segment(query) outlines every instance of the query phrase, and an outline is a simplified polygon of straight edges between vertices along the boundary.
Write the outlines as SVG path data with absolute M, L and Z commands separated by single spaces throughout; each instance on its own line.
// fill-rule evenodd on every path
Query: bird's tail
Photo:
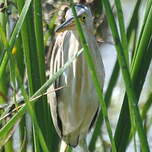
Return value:
M 89 152 L 87 144 L 85 139 L 82 139 L 79 143 L 77 147 L 75 149 L 74 147 L 74 152 Z M 62 139 L 60 147 L 60 152 L 66 152 L 68 147 L 68 146 Z

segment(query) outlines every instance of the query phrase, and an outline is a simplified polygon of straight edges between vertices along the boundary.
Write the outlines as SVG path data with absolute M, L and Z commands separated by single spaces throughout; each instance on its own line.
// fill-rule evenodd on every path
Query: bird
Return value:
M 65 143 L 70 146 L 75 147 L 84 141 L 87 134 L 90 130 L 96 121 L 98 114 L 100 110 L 99 101 L 96 91 L 84 54 L 82 53 L 62 74 L 49 88 L 48 91 L 64 86 L 66 86 L 61 89 L 48 94 L 48 102 L 50 106 L 53 123 L 58 134 Z M 58 71 L 64 64 L 82 48 L 79 35 L 76 27 L 76 23 L 71 8 L 69 8 L 66 13 L 65 17 L 65 21 L 56 28 L 57 37 L 52 52 L 50 63 L 50 71 L 49 76 L 52 77 L 54 73 Z M 90 8 L 84 5 L 80 4 L 75 4 L 75 10 L 81 24 L 83 32 L 93 60 L 94 65 L 100 85 L 101 89 L 103 88 L 105 73 L 104 67 L 100 51 L 95 37 L 93 33 L 94 29 L 93 24 L 93 17 Z

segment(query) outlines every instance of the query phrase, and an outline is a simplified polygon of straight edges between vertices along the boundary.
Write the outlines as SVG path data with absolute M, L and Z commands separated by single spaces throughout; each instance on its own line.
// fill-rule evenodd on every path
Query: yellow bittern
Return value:
M 75 147 L 84 139 L 86 135 L 93 125 L 95 121 L 99 111 L 99 103 L 97 94 L 89 70 L 88 66 L 83 53 L 82 53 L 62 75 L 55 81 L 53 85 L 50 86 L 49 91 L 59 87 L 66 86 L 62 89 L 48 95 L 48 101 L 50 105 L 53 122 L 55 127 L 58 134 L 62 139 L 64 141 L 69 145 Z M 65 18 L 65 22 L 58 26 L 56 30 L 58 34 L 52 53 L 50 65 L 50 77 L 62 67 L 68 60 L 70 58 L 76 54 L 82 47 L 80 41 L 73 14 L 70 8 L 66 13 Z M 93 18 L 90 10 L 88 7 L 78 4 L 80 5 L 75 5 L 75 10 L 76 8 L 77 15 L 80 20 L 82 28 L 94 62 L 95 69 L 97 73 L 98 79 L 102 89 L 104 80 L 104 68 L 100 52 L 94 35 L 93 34 Z

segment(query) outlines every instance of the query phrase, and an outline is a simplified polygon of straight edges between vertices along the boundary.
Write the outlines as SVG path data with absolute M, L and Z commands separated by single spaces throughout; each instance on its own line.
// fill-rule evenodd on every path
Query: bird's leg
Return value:
M 66 143 L 62 140 L 61 143 L 60 148 L 60 152 L 66 152 L 68 147 Z

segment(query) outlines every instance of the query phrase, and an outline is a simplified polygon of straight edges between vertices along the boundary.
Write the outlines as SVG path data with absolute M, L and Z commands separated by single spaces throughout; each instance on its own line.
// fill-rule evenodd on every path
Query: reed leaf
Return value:
M 105 93 L 105 97 L 104 97 L 106 104 L 107 108 L 109 106 L 113 90 L 116 84 L 119 74 L 120 68 L 119 69 L 118 59 L 115 64 L 110 78 L 107 89 Z M 101 110 L 99 116 L 100 114 L 100 116 L 97 121 L 94 132 L 93 133 L 89 146 L 89 150 L 92 151 L 94 151 L 96 142 L 97 139 L 100 134 L 101 130 L 101 128 L 103 121 L 102 111 Z
M 53 78 L 51 78 L 44 83 L 44 85 L 40 86 L 42 87 L 38 89 L 29 99 L 30 100 L 28 101 L 33 100 L 33 98 L 35 98 L 40 95 L 44 95 L 43 94 L 54 81 L 66 70 L 79 55 L 81 55 L 81 54 L 83 50 L 80 50 L 77 54 L 69 59 L 62 68 L 59 69 L 52 77 Z M 13 117 L 0 129 L 0 139 L 7 135 L 7 132 L 9 132 L 11 128 L 15 125 L 18 120 L 22 118 L 22 117 L 25 113 L 27 109 L 27 103 L 26 103 L 22 105 L 20 109 L 19 109 L 17 113 L 15 113 Z
M 140 49 L 141 52 L 144 52 L 144 54 L 142 53 L 142 56 L 140 56 L 137 54 L 140 52 L 136 51 L 139 52 L 135 55 L 139 56 L 140 62 L 138 61 L 138 57 L 136 59 L 138 62 L 138 64 L 134 65 L 134 71 L 131 66 L 131 68 L 132 82 L 136 91 L 137 98 L 139 101 L 140 94 L 145 80 L 146 76 L 147 73 L 149 68 L 152 55 L 151 52 L 152 52 L 150 48 L 151 44 L 151 37 L 148 38 L 145 44 L 145 40 L 141 41 L 142 49 Z M 120 114 L 119 119 L 116 130 L 115 134 L 115 138 L 117 145 L 119 145 L 118 151 L 125 151 L 125 149 L 128 143 L 129 135 L 131 127 L 129 114 L 128 101 L 126 93 L 125 95 L 122 107 Z M 142 35 L 143 34 L 140 34 L 139 41 L 140 41 Z M 128 124 L 124 127 L 123 123 L 124 123 Z M 148 22 L 150 23 L 145 25 L 148 25 L 152 22 L 150 21 Z M 145 29 L 141 29 L 142 32 Z M 148 21 L 147 19 L 144 19 L 144 21 L 147 20 Z M 145 24 L 145 21 L 142 23 Z M 150 37 L 150 34 L 148 33 L 148 34 Z M 147 16 L 144 17 L 147 18 Z M 142 27 L 145 28 L 145 26 Z M 149 9 L 149 4 L 148 7 Z M 135 58 L 134 61 L 135 63 Z M 152 31 L 148 31 L 150 32 Z M 137 43 L 139 43 L 138 41 Z
M 31 1 L 32 0 L 26 0 L 24 6 L 20 15 L 20 17 L 16 24 L 10 39 L 9 42 L 9 48 L 7 48 L 7 51 L 11 51 L 13 49 L 15 42 L 18 37 L 20 31 L 26 15 L 30 5 Z M 0 66 L 0 78 L 4 72 L 6 68 L 6 66 L 8 62 L 8 55 L 6 51 L 4 57 L 4 58 Z
M 139 140 L 140 138 L 141 147 L 143 151 L 149 151 L 149 148 L 146 135 L 142 124 L 142 121 L 137 104 L 137 100 L 138 102 L 134 89 L 134 87 L 131 81 L 131 78 L 127 64 L 123 50 L 123 47 L 119 37 L 118 32 L 114 18 L 109 2 L 109 1 L 104 0 L 102 1 L 105 8 L 105 10 L 109 24 L 111 28 L 112 33 L 114 41 L 115 41 L 115 45 L 117 52 L 118 59 L 119 63 L 122 73 L 125 85 L 127 94 L 129 101 L 129 111 L 130 111 L 132 126 L 133 124 L 136 128 L 138 132 Z M 117 149 L 119 146 L 120 145 L 117 145 Z
M 83 48 L 84 48 L 84 54 L 86 58 L 86 60 L 88 64 L 89 69 L 92 77 L 93 83 L 94 81 L 95 88 L 97 92 L 97 96 L 98 95 L 101 106 L 102 113 L 105 120 L 106 125 L 109 136 L 112 146 L 112 151 L 116 151 L 115 142 L 113 138 L 112 132 L 110 124 L 108 117 L 107 109 L 106 106 L 103 95 L 102 89 L 100 88 L 100 84 L 99 84 L 95 68 L 93 62 L 92 58 L 89 52 L 89 48 L 87 43 L 85 39 L 85 37 L 78 18 L 77 17 L 76 11 L 74 7 L 73 1 L 71 0 L 70 0 L 70 4 L 71 4 L 72 11 L 74 15 L 77 27 L 80 38 L 81 43 Z

